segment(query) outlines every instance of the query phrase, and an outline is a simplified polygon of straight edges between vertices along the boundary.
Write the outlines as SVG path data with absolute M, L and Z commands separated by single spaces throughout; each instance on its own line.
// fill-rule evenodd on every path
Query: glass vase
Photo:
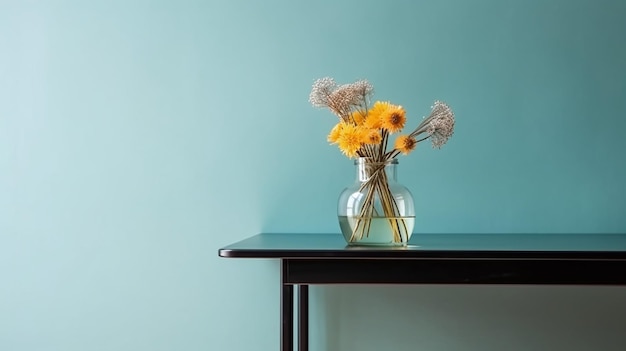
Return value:
M 397 168 L 398 162 L 395 158 L 384 161 L 378 161 L 371 158 L 362 157 L 355 160 L 356 172 L 356 181 L 340 194 L 338 202 L 338 217 L 341 230 L 348 245 L 389 246 L 406 246 L 412 234 L 415 220 L 415 211 L 413 198 L 411 192 L 404 186 L 397 181 Z

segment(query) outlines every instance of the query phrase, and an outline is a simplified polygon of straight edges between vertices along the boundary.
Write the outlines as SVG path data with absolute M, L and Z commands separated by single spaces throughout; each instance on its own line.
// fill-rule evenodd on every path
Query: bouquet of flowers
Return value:
M 402 241 L 407 228 L 398 211 L 398 207 L 390 191 L 384 167 L 401 154 L 407 155 L 415 149 L 420 142 L 430 139 L 434 148 L 441 148 L 453 134 L 455 121 L 454 114 L 448 105 L 440 101 L 435 102 L 429 115 L 421 120 L 415 129 L 408 133 L 402 133 L 407 120 L 405 110 L 402 106 L 383 101 L 371 102 L 373 87 L 367 80 L 359 80 L 350 84 L 338 85 L 333 78 L 327 77 L 314 81 L 309 100 L 314 107 L 327 108 L 339 118 L 338 122 L 331 130 L 327 138 L 331 144 L 336 144 L 344 155 L 350 158 L 366 158 L 369 169 L 369 178 L 361 183 L 361 190 L 366 196 L 352 229 L 351 240 L 357 240 L 368 234 L 372 217 L 386 217 L 397 241 Z M 375 202 L 381 203 L 375 207 Z

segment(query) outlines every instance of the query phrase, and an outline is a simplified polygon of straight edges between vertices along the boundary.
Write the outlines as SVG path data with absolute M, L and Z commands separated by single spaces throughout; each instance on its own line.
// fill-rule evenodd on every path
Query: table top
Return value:
M 348 259 L 528 259 L 590 260 L 626 260 L 626 234 L 471 234 L 413 234 L 408 247 L 381 247 L 347 246 L 341 234 L 315 234 L 261 233 L 224 247 L 218 250 L 219 256 L 233 258 L 302 258 L 325 259 L 343 258 Z

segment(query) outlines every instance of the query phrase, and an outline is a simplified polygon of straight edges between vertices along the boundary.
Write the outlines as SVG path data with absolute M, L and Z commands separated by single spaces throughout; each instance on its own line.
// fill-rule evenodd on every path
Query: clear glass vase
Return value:
M 397 182 L 397 159 L 393 159 L 382 162 L 369 158 L 362 157 L 355 160 L 356 172 L 356 181 L 342 192 L 338 201 L 338 217 L 341 230 L 346 242 L 350 245 L 393 246 L 406 246 L 412 234 L 415 220 L 415 209 L 412 194 L 406 187 Z

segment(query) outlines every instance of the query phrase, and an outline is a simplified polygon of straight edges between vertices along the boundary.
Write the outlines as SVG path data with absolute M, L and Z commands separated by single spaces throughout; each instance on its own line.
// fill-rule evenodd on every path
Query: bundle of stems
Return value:
M 377 161 L 372 158 L 364 158 L 365 164 L 362 166 L 366 174 L 366 180 L 362 182 L 359 191 L 366 195 L 359 210 L 359 215 L 355 219 L 356 223 L 352 230 L 352 234 L 350 238 L 350 242 L 358 241 L 365 237 L 369 236 L 371 225 L 373 219 L 383 217 L 388 223 L 392 232 L 392 241 L 395 243 L 402 243 L 408 240 L 409 235 L 407 225 L 404 218 L 401 215 L 395 198 L 390 188 L 387 174 L 385 168 L 389 163 L 389 161 Z M 377 201 L 380 205 L 380 210 L 376 208 Z

